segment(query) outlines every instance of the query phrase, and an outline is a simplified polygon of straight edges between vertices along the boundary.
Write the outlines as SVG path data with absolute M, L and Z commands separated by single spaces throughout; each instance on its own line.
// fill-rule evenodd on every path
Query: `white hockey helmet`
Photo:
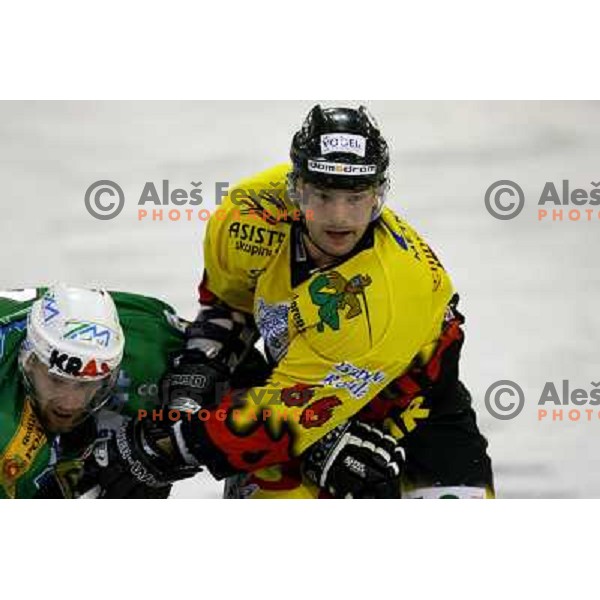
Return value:
M 48 289 L 44 296 L 33 303 L 28 317 L 26 338 L 22 345 L 21 356 L 22 365 L 32 353 L 54 374 L 78 381 L 92 381 L 104 379 L 118 370 L 123 356 L 124 344 L 124 336 L 113 299 L 107 291 L 100 289 L 87 289 L 72 287 L 62 284 L 56 284 Z

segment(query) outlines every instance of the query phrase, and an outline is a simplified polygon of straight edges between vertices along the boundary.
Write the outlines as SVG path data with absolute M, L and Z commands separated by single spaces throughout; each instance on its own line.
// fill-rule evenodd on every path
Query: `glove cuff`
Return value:
M 145 483 L 151 487 L 162 487 L 176 481 L 190 477 L 201 471 L 200 464 L 195 459 L 188 463 L 181 454 L 179 446 L 178 447 L 172 426 L 166 431 L 156 423 L 148 420 L 134 421 L 132 435 L 135 447 L 139 449 L 138 454 L 144 461 L 131 461 L 127 454 L 131 455 L 127 442 L 125 428 L 121 428 L 117 433 L 116 441 L 118 450 L 124 460 L 129 463 L 133 474 L 136 468 L 140 469 L 140 474 L 146 479 Z M 181 420 L 174 425 L 181 424 Z M 139 468 L 135 463 L 139 462 Z
M 323 485 L 322 481 L 326 473 L 327 465 L 329 464 L 333 454 L 339 446 L 338 442 L 346 432 L 350 426 L 350 422 L 348 421 L 339 425 L 333 429 L 311 446 L 308 449 L 303 455 L 303 466 L 305 475 L 315 484 L 321 486 Z

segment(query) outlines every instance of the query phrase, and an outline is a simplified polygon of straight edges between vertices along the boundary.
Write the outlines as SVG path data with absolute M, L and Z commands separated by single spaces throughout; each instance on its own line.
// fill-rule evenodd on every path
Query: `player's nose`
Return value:
M 81 410 L 85 406 L 86 400 L 85 394 L 79 391 L 65 391 L 61 395 L 56 404 L 58 409 L 67 412 L 71 412 Z
M 338 197 L 331 202 L 329 206 L 329 217 L 333 225 L 342 226 L 346 224 L 351 213 L 351 208 L 348 202 L 343 199 Z

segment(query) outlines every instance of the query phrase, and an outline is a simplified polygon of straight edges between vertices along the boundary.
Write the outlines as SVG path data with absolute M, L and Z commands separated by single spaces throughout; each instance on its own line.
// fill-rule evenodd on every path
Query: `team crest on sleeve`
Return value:
M 283 303 L 268 304 L 260 297 L 258 301 L 256 318 L 257 326 L 271 355 L 276 362 L 280 361 L 286 353 L 289 345 L 288 320 L 289 304 Z
M 46 444 L 46 437 L 45 432 L 34 411 L 30 401 L 26 399 L 23 405 L 23 409 L 18 427 L 13 436 L 0 455 L 0 484 L 9 498 L 16 498 L 16 488 L 18 481 L 32 466 L 35 460 Z

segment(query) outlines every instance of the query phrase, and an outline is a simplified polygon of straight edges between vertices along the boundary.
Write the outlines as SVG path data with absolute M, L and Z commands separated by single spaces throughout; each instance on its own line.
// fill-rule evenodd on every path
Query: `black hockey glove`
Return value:
M 163 377 L 160 383 L 161 399 L 164 408 L 181 408 L 185 406 L 187 400 L 191 402 L 190 407 L 212 407 L 216 405 L 227 386 L 230 378 L 229 369 L 219 361 L 208 359 L 202 351 L 186 349 L 172 359 L 170 369 Z
M 79 496 L 86 498 L 165 498 L 170 494 L 171 482 L 193 476 L 201 470 L 198 466 L 187 466 L 172 452 L 169 436 L 164 427 L 148 419 L 133 419 L 124 423 L 116 430 L 103 430 L 86 465 L 86 474 L 81 483 Z
M 305 473 L 308 478 L 336 498 L 400 498 L 401 494 L 400 482 L 404 460 L 404 452 L 395 439 L 372 426 L 358 422 L 347 422 L 334 429 L 309 448 L 303 456 Z

